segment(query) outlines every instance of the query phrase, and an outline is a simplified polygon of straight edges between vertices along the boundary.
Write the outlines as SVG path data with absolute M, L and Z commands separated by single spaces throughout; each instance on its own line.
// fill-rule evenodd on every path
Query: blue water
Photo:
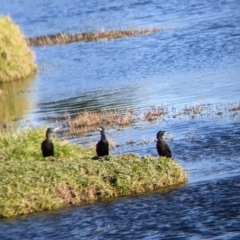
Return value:
M 76 207 L 52 213 L 45 213 L 8 220 L 0 220 L 0 239 L 131 239 L 240 239 L 239 189 L 240 185 L 240 136 L 239 111 L 231 112 L 228 106 L 240 105 L 240 2 L 236 0 L 226 1 L 138 1 L 78 1 L 64 2 L 44 0 L 36 3 L 24 0 L 11 2 L 1 1 L 0 14 L 9 15 L 20 27 L 26 36 L 31 37 L 62 32 L 73 33 L 111 29 L 158 27 L 163 30 L 153 34 L 102 42 L 84 43 L 39 47 L 33 47 L 39 67 L 38 73 L 32 80 L 27 82 L 30 94 L 21 94 L 30 104 L 19 118 L 31 124 L 48 126 L 55 124 L 49 119 L 55 116 L 62 116 L 66 112 L 74 114 L 82 110 L 117 109 L 136 108 L 141 112 L 147 109 L 149 105 L 164 106 L 171 115 L 152 123 L 142 122 L 121 130 L 107 128 L 107 136 L 122 146 L 113 150 L 111 154 L 126 152 L 135 152 L 143 156 L 148 154 L 156 155 L 154 138 L 158 130 L 167 130 L 169 135 L 167 139 L 172 150 L 174 158 L 189 171 L 189 181 L 186 186 L 164 194 L 159 192 L 117 199 L 91 205 Z M 189 117 L 173 117 L 175 111 L 180 111 L 187 106 L 194 106 L 200 104 L 210 107 L 203 116 Z M 87 137 L 74 140 L 80 143 L 91 146 L 99 139 L 98 133 L 94 132 Z M 131 139 L 137 143 L 132 146 L 125 144 Z M 16 116 L 20 114 L 19 108 L 15 107 Z M 4 98 L 0 102 L 4 107 Z M 223 114 L 217 115 L 220 110 Z

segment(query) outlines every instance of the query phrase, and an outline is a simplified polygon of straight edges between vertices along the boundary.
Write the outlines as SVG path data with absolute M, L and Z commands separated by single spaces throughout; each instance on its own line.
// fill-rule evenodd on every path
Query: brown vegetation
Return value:
M 229 110 L 231 111 L 240 111 L 240 103 L 239 105 L 234 107 Z
M 212 116 L 222 117 L 224 113 L 235 111 L 233 117 L 239 114 L 236 112 L 240 110 L 240 105 L 227 105 L 229 106 L 221 105 L 216 105 L 212 106 L 208 104 L 198 104 L 194 106 L 187 106 L 181 109 L 171 108 L 160 106 L 156 107 L 152 106 L 148 107 L 145 111 L 141 111 L 137 109 L 115 110 L 107 110 L 95 112 L 93 111 L 83 111 L 79 113 L 75 116 L 66 115 L 66 121 L 69 127 L 67 132 L 67 136 L 71 138 L 71 137 L 88 134 L 90 132 L 95 131 L 97 127 L 103 125 L 108 128 L 120 128 L 128 126 L 132 126 L 136 123 L 140 121 L 147 121 L 150 123 L 160 120 L 166 120 L 166 118 L 184 118 L 189 117 L 191 120 L 197 117 Z M 117 143 L 113 146 L 117 146 L 120 144 Z M 133 144 L 128 142 L 127 144 Z M 60 119 L 61 121 L 64 119 Z
M 153 121 L 157 120 L 157 119 L 165 114 L 165 111 L 163 107 L 162 106 L 158 107 L 151 106 L 144 114 L 143 116 L 143 120 L 148 121 Z
M 113 127 L 118 126 L 118 127 L 129 126 L 133 124 L 134 120 L 133 114 L 133 110 L 127 108 L 126 112 L 122 112 L 118 110 L 103 111 L 97 112 L 84 111 L 79 113 L 77 116 L 72 118 L 68 115 L 67 118 L 68 118 L 69 132 L 70 135 L 81 135 L 94 130 L 101 125 Z
M 106 30 L 99 32 L 89 32 L 70 34 L 64 33 L 60 33 L 51 35 L 34 37 L 30 38 L 27 39 L 28 45 L 33 46 L 53 45 L 56 44 L 63 44 L 75 42 L 81 42 L 102 41 L 108 41 L 114 39 L 139 35 L 145 35 L 153 33 L 160 31 L 160 29 L 156 28 L 147 28 L 145 29 L 136 29 L 114 30 Z
M 201 114 L 204 108 L 204 105 L 202 104 L 197 105 L 188 107 L 185 107 L 183 110 L 183 114 L 188 114 L 192 115 L 192 114 L 196 115 L 197 114 Z
M 101 111 L 97 112 L 85 111 L 80 112 L 77 116 L 72 117 L 67 114 L 67 122 L 69 127 L 68 136 L 75 136 L 87 134 L 88 132 L 95 131 L 97 127 L 103 125 L 109 127 L 122 127 L 131 126 L 138 120 L 139 116 L 135 110 L 131 109 L 124 110 L 126 111 L 115 110 Z M 151 122 L 158 119 L 164 115 L 165 111 L 163 107 L 154 107 L 152 106 L 143 113 L 142 120 Z

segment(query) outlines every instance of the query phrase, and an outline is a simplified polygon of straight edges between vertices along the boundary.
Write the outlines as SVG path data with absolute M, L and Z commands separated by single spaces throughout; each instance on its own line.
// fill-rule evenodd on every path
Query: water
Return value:
M 154 138 L 158 130 L 168 130 L 167 138 L 175 159 L 190 172 L 188 185 L 167 193 L 158 192 L 122 198 L 90 205 L 75 207 L 55 212 L 44 213 L 0 221 L 0 239 L 128 239 L 132 238 L 147 239 L 239 239 L 240 235 L 239 189 L 240 185 L 240 137 L 239 112 L 228 111 L 235 105 L 239 105 L 240 87 L 240 22 L 240 1 L 198 1 L 192 0 L 187 2 L 171 1 L 129 1 L 125 4 L 121 1 L 72 1 L 68 3 L 46 0 L 36 3 L 23 0 L 11 3 L 1 2 L 0 13 L 11 16 L 20 26 L 25 35 L 29 37 L 63 32 L 73 33 L 106 29 L 115 29 L 149 27 L 158 27 L 165 30 L 154 34 L 98 43 L 76 43 L 49 47 L 33 48 L 40 68 L 38 74 L 32 79 L 18 83 L 16 92 L 12 91 L 12 85 L 0 85 L 6 91 L 8 98 L 1 97 L 1 107 L 5 121 L 12 117 L 32 125 L 55 125 L 49 119 L 56 115 L 62 116 L 66 111 L 73 114 L 80 110 L 115 109 L 136 108 L 143 112 L 149 105 L 162 106 L 168 109 L 169 115 L 153 123 L 140 122 L 131 127 L 120 129 L 107 129 L 108 136 L 121 146 L 113 150 L 112 154 L 127 152 L 135 152 L 141 155 L 156 155 Z M 173 116 L 186 106 L 194 106 L 202 103 L 207 109 L 205 114 L 194 116 Z M 73 140 L 82 144 L 91 145 L 98 140 L 99 136 L 95 131 L 89 136 Z M 134 140 L 134 145 L 126 144 L 130 140 Z M 27 104 L 19 105 L 19 99 Z

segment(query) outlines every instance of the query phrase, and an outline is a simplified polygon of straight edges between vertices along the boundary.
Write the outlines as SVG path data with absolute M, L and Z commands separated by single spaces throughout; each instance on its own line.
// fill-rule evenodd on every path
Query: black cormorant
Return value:
M 109 144 L 106 137 L 104 128 L 102 127 L 97 129 L 100 131 L 101 137 L 100 141 L 97 143 L 96 147 L 96 151 L 98 156 L 104 156 L 109 155 Z
M 46 138 L 41 144 L 41 148 L 43 157 L 54 156 L 54 146 L 51 140 L 51 135 L 55 129 L 53 128 L 48 128 L 46 131 Z
M 156 136 L 157 138 L 157 142 L 156 146 L 159 156 L 168 157 L 166 158 L 171 158 L 171 151 L 168 145 L 163 139 L 162 137 L 163 137 L 166 131 L 159 131 Z

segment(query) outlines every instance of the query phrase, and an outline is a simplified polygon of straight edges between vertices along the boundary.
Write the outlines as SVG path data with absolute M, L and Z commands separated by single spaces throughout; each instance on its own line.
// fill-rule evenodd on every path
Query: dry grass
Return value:
M 194 106 L 188 106 L 187 108 L 187 106 L 180 111 L 179 115 L 190 116 L 188 117 L 195 118 L 196 116 L 197 115 L 202 115 L 204 110 L 205 110 L 206 106 L 203 104 L 199 104 Z
M 95 32 L 86 32 L 82 33 L 70 34 L 62 33 L 44 36 L 35 37 L 27 39 L 28 45 L 33 46 L 42 46 L 46 45 L 63 44 L 75 42 L 80 42 L 101 41 L 108 41 L 114 39 L 139 35 L 145 35 L 153 33 L 160 31 L 160 29 L 156 28 L 148 28 L 144 29 L 136 29 L 114 30 L 106 30 L 99 32 L 93 33 Z
M 230 111 L 240 111 L 240 104 L 230 109 Z
M 89 134 L 91 132 L 96 131 L 96 128 L 102 125 L 108 128 L 116 128 L 131 127 L 135 124 L 141 121 L 146 121 L 154 124 L 156 120 L 164 121 L 170 118 L 184 118 L 189 117 L 190 119 L 194 119 L 197 117 L 223 117 L 224 114 L 230 112 L 235 112 L 232 115 L 234 118 L 239 116 L 238 111 L 240 110 L 240 106 L 235 104 L 227 105 L 217 105 L 203 104 L 202 103 L 192 106 L 188 106 L 179 109 L 171 107 L 161 106 L 150 106 L 144 111 L 137 109 L 115 110 L 107 110 L 95 112 L 93 111 L 85 111 L 81 112 L 76 116 L 71 116 L 66 113 L 65 119 L 56 117 L 50 120 L 61 121 L 66 120 L 67 124 L 69 127 L 65 133 L 67 137 L 76 137 Z M 115 145 L 117 146 L 120 144 L 116 143 Z
M 207 109 L 207 106 L 206 105 L 201 103 L 202 104 L 198 104 L 194 106 L 185 106 L 184 108 L 177 111 L 177 109 L 172 109 L 172 110 L 174 113 L 173 117 L 175 118 L 177 117 L 184 116 L 188 116 L 193 119 L 194 118 L 197 116 L 202 116 Z
M 102 125 L 112 127 L 118 126 L 119 127 L 128 126 L 132 125 L 134 121 L 133 110 L 127 108 L 126 112 L 124 112 L 117 110 L 104 111 L 96 112 L 85 111 L 81 112 L 75 117 L 71 118 L 68 114 L 67 119 L 69 127 L 69 135 L 71 136 L 82 135 L 88 133 L 88 132 L 96 130 L 96 128 Z
M 154 121 L 166 114 L 164 109 L 165 108 L 161 106 L 159 107 L 150 106 L 148 110 L 144 113 L 143 118 L 143 120 L 148 121 Z
M 66 113 L 66 117 L 69 128 L 68 134 L 70 137 L 73 136 L 84 135 L 92 131 L 95 131 L 97 127 L 102 125 L 109 128 L 117 127 L 121 127 L 132 126 L 139 118 L 137 111 L 132 109 L 128 109 L 124 110 L 113 110 L 94 112 L 88 111 L 84 111 L 80 112 L 77 116 L 72 117 Z M 146 112 L 144 112 L 142 117 L 140 117 L 142 120 L 151 122 L 160 118 L 166 113 L 163 107 L 155 107 L 151 106 Z
M 204 109 L 204 105 L 203 104 L 199 104 L 194 106 L 185 107 L 182 112 L 184 115 L 192 115 L 201 114 Z

